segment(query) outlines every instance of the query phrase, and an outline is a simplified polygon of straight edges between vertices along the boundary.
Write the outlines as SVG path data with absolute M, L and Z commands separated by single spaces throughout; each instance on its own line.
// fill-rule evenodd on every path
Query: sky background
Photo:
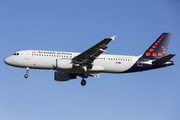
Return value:
M 178 0 L 85 0 L 32 0 L 28 1 L 22 0 L 0 0 L 0 38 L 1 42 L 0 47 L 1 54 L 0 59 L 0 120 L 73 120 L 128 120 L 180 120 L 180 69 L 179 56 L 180 52 L 179 48 L 180 42 L 180 1 Z M 134 55 L 140 55 L 164 32 L 172 33 L 168 49 L 167 54 L 173 53 L 178 54 L 171 60 L 175 61 L 175 65 L 165 68 L 142 72 L 126 74 L 101 74 L 99 79 L 93 78 L 88 78 L 86 86 L 82 87 L 80 84 L 82 78 L 78 77 L 77 79 L 66 82 L 60 82 L 54 81 L 54 71 L 42 70 L 30 70 L 28 79 L 24 79 L 25 69 L 12 67 L 5 64 L 4 59 L 17 51 L 30 49 L 37 50 L 67 51 L 72 52 L 82 52 L 107 37 L 118 36 L 108 45 L 107 54 Z

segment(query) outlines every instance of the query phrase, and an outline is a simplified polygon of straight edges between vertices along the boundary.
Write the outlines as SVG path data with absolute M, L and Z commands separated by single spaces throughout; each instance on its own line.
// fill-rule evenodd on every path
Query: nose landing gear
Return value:
M 26 74 L 23 76 L 26 78 L 28 78 L 29 68 L 30 67 L 26 67 Z

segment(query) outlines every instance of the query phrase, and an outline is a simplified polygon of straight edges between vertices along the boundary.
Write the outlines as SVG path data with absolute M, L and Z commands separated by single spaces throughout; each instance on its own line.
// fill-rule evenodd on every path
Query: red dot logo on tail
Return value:
M 150 48 L 149 51 L 152 52 L 155 50 L 152 48 Z
M 146 56 L 150 56 L 152 54 L 150 52 L 146 52 Z
M 151 47 L 156 48 L 156 46 L 154 45 Z
M 170 39 L 167 37 L 166 38 L 166 34 L 163 34 L 157 39 L 156 40 L 152 45 L 145 53 L 144 55 L 151 58 L 151 57 L 154 58 L 159 58 L 165 55 L 167 51 L 167 48 L 166 48 L 168 44 L 166 41 Z
M 152 54 L 154 57 L 158 55 L 155 53 Z
M 159 56 L 162 56 L 162 53 L 158 53 Z

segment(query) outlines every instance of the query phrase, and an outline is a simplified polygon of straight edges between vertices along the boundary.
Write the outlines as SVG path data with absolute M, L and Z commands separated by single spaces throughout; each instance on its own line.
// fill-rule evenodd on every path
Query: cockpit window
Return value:
M 12 55 L 19 55 L 19 53 L 15 53 Z

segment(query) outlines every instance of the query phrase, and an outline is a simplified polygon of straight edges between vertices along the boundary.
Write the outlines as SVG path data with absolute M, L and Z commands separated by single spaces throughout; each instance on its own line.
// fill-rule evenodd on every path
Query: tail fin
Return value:
M 149 47 L 143 55 L 142 57 L 144 58 L 151 59 L 158 59 L 162 57 L 166 56 L 166 54 L 169 42 L 171 35 L 171 33 L 162 33 L 160 37 Z

